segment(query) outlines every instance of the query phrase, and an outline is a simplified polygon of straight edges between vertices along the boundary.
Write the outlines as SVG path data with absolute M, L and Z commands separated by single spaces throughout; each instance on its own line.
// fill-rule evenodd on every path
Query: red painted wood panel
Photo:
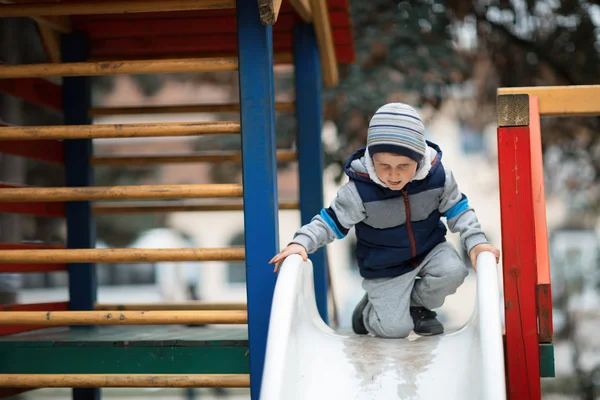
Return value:
M 227 34 L 236 35 L 235 10 L 206 10 L 201 11 L 78 16 L 71 17 L 74 30 L 86 32 L 91 39 L 91 60 L 117 60 L 163 58 L 191 57 L 232 56 L 237 55 L 237 42 L 233 44 Z M 338 63 L 347 64 L 355 61 L 355 54 L 349 10 L 348 0 L 328 0 L 328 5 Z M 274 49 L 277 54 L 292 53 L 291 35 L 293 26 L 302 22 L 288 2 L 283 2 L 278 21 L 273 27 L 274 35 Z M 149 41 L 136 42 L 131 40 L 141 37 Z M 125 39 L 122 41 L 106 42 L 105 39 Z M 281 34 L 287 37 L 280 39 L 276 37 Z
M 535 265 L 535 238 L 531 175 L 530 140 L 530 127 L 513 127 L 507 128 L 499 127 L 498 132 L 498 146 L 503 262 L 503 274 L 505 306 L 507 391 L 509 400 L 533 400 L 540 399 L 540 375 L 536 296 L 537 271 Z
M 68 302 L 54 302 L 42 303 L 20 304 L 6 304 L 0 305 L 0 312 L 9 311 L 59 311 L 68 309 Z
M 62 111 L 62 87 L 47 80 L 39 78 L 22 78 L 20 79 L 4 79 L 0 80 L 0 92 L 13 96 L 21 98 L 25 101 L 55 110 Z
M 91 39 L 92 57 L 108 57 L 109 55 L 145 56 L 152 57 L 171 52 L 196 54 L 220 52 L 237 53 L 237 34 L 233 33 L 217 36 L 174 36 L 107 39 Z M 273 34 L 273 47 L 275 52 L 291 52 L 293 48 L 292 35 L 285 33 Z M 337 29 L 332 32 L 336 46 L 351 46 L 352 40 L 349 31 L 342 29 Z
M 49 272 L 53 272 L 68 271 L 68 264 L 0 264 L 0 273 L 28 273 Z
M 138 13 L 120 14 L 112 14 L 108 15 L 104 14 L 72 16 L 71 19 L 74 30 L 78 30 L 87 23 L 91 21 L 122 20 L 126 20 L 137 21 L 147 19 L 175 19 L 192 17 L 195 18 L 207 18 L 227 16 L 235 16 L 235 9 L 218 9 L 216 10 L 201 10 L 185 11 L 163 12 Z M 348 13 L 349 7 L 348 0 L 327 0 L 329 12 L 342 11 Z M 291 4 L 287 1 L 282 1 L 279 15 L 296 14 Z M 82 0 L 75 0 L 76 2 Z
M 7 213 L 11 213 L 36 216 L 40 217 L 59 218 L 65 218 L 65 204 L 57 202 L 37 202 L 35 203 L 0 203 L 0 212 Z
M 55 249 L 64 249 L 67 247 L 63 244 L 54 244 L 31 242 L 26 242 L 22 243 L 0 243 L 0 250 L 22 250 Z
M 60 165 L 64 164 L 64 146 L 62 141 L 56 140 L 23 141 L 0 141 L 0 153 L 5 153 L 51 163 Z M 0 127 L 0 138 L 2 132 Z
M 206 35 L 235 34 L 237 30 L 236 17 L 232 15 L 227 16 L 203 17 L 187 17 L 178 19 L 168 18 L 158 18 L 154 19 L 148 18 L 136 20 L 134 24 L 131 20 L 119 19 L 80 21 L 79 29 L 87 32 L 91 39 L 118 38 L 151 37 L 159 37 L 183 35 L 187 36 Z M 284 14 L 279 16 L 278 21 L 273 27 L 273 32 L 291 32 L 294 25 L 302 21 L 296 14 Z M 337 11 L 330 14 L 332 29 L 344 28 L 349 32 L 350 24 L 347 13 Z
M 0 312 L 7 311 L 63 311 L 68 310 L 68 302 L 55 302 L 53 303 L 18 304 L 16 305 L 0 305 Z M 0 325 L 0 335 L 6 335 L 39 329 L 48 328 L 44 326 L 35 326 L 31 325 L 25 326 L 4 326 Z

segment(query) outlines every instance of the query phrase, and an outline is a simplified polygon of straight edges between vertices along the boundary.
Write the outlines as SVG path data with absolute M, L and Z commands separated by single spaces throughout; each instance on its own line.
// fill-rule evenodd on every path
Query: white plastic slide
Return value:
M 393 399 L 506 400 L 503 345 L 501 327 L 499 285 L 494 254 L 485 252 L 479 255 L 477 262 L 477 304 L 467 324 L 458 331 L 438 336 L 420 337 L 413 334 L 407 339 L 384 339 L 371 336 L 345 335 L 334 332 L 319 316 L 315 301 L 312 264 L 295 255 L 288 257 L 282 267 L 276 286 L 271 316 L 261 395 L 260 400 L 327 399 Z

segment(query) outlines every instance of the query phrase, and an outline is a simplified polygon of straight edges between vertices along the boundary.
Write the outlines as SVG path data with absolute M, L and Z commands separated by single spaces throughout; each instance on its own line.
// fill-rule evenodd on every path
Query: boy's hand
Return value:
M 278 254 L 270 260 L 269 264 L 277 263 L 274 269 L 275 274 L 279 269 L 284 260 L 290 255 L 297 254 L 301 255 L 304 261 L 308 261 L 308 258 L 306 250 L 301 244 L 293 243 L 289 245 Z
M 472 266 L 476 271 L 476 263 L 478 255 L 482 252 L 488 251 L 494 254 L 496 258 L 496 263 L 499 263 L 500 252 L 497 248 L 490 244 L 482 243 L 472 248 L 470 254 L 469 254 Z

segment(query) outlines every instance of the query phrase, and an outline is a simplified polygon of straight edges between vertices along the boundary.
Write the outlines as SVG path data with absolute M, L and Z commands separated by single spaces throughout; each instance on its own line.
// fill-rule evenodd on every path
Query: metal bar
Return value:
M 96 62 L 66 62 L 53 64 L 49 63 L 18 65 L 0 65 L 0 79 L 17 78 L 29 78 L 79 76 L 99 76 L 119 74 L 157 74 L 191 72 L 208 72 L 231 71 L 237 70 L 237 59 L 233 57 L 220 57 L 218 58 L 192 58 L 137 60 L 120 60 Z
M 240 104 L 207 104 L 205 105 L 180 105 L 164 106 L 132 107 L 113 107 L 91 108 L 88 114 L 93 117 L 102 116 L 127 115 L 165 114 L 176 113 L 227 113 L 225 112 L 238 113 L 240 110 Z M 277 112 L 294 112 L 296 105 L 292 102 L 279 102 L 274 105 Z
M 243 310 L 229 310 L 209 311 L 203 310 L 201 311 L 122 311 L 57 311 L 53 312 L 39 311 L 12 311 L 0 312 L 0 325 L 28 325 L 51 326 L 96 325 L 160 325 L 173 324 L 177 325 L 190 324 L 247 324 L 247 312 Z
M 235 2 L 231 0 L 171 0 L 167 1 L 161 0 L 129 0 L 125 1 L 106 0 L 102 1 L 70 2 L 62 3 L 58 2 L 40 2 L 36 3 L 0 5 L 0 17 L 30 17 L 76 15 L 136 13 L 180 11 L 220 9 L 227 9 L 235 7 Z
M 171 123 L 133 124 L 103 124 L 93 125 L 73 124 L 73 126 L 38 126 L 16 127 L 0 127 L 0 140 L 30 140 L 53 139 L 77 139 L 110 138 L 155 137 L 189 136 L 223 134 L 239 134 L 241 125 L 237 122 L 221 121 L 223 122 L 205 122 Z
M 241 112 L 243 167 L 243 183 L 253 190 L 244 192 L 244 216 L 247 275 L 247 294 L 249 323 L 248 327 L 251 381 L 251 400 L 259 400 L 269 324 L 270 313 L 276 278 L 267 263 L 279 249 L 278 234 L 278 209 L 275 122 L 272 27 L 261 24 L 257 1 L 237 0 L 237 19 L 239 70 L 239 81 Z
M 21 263 L 32 264 L 39 263 L 44 264 L 55 263 L 59 264 L 68 263 L 92 263 L 96 262 L 111 263 L 131 263 L 140 262 L 147 263 L 165 261 L 235 261 L 244 260 L 245 248 L 235 248 L 181 248 L 173 249 L 169 248 L 163 249 L 122 248 L 104 249 L 91 249 L 87 248 L 77 249 L 19 250 L 0 250 L 0 263 Z M 95 301 L 89 309 L 93 309 Z
M 92 165 L 129 166 L 134 166 L 164 164 L 187 163 L 204 163 L 227 162 L 234 162 L 239 163 L 243 160 L 240 152 L 212 152 L 210 153 L 202 153 L 179 155 L 151 156 L 139 156 L 135 155 L 125 156 L 103 156 L 93 157 L 91 161 Z M 277 162 L 291 162 L 296 160 L 296 151 L 277 151 Z
M 246 310 L 248 306 L 244 303 L 214 303 L 202 301 L 196 301 L 194 302 L 166 303 L 153 303 L 111 304 L 99 303 L 95 305 L 95 310 L 114 311 L 128 310 L 131 311 L 164 310 L 214 310 Z
M 321 76 L 320 69 L 319 52 L 314 31 L 312 24 L 297 24 L 294 28 L 295 85 L 297 112 L 297 131 L 301 225 L 307 224 L 323 209 L 323 175 L 324 163 L 321 137 L 322 127 Z M 322 319 L 328 323 L 328 278 L 325 247 L 310 255 L 314 270 L 315 295 L 318 309 Z
M 87 190 L 93 183 L 93 171 L 89 162 L 93 152 L 92 140 L 88 139 L 64 140 L 64 160 L 65 182 L 68 187 L 62 190 L 77 191 L 76 187 L 83 187 Z M 95 218 L 91 211 L 91 203 L 87 201 L 68 202 L 65 206 L 66 213 L 67 243 L 67 249 L 94 249 L 96 240 L 96 231 Z M 97 299 L 97 281 L 95 265 L 93 260 L 82 260 L 68 266 L 69 292 L 69 310 L 91 310 Z M 91 105 L 91 77 L 68 77 L 63 79 L 63 111 L 65 125 L 73 125 L 78 126 L 90 124 L 91 120 L 87 115 L 87 111 Z M 86 37 L 80 33 L 63 35 L 61 52 L 63 62 L 78 62 L 85 61 L 88 53 Z M 80 393 L 73 391 L 73 400 L 81 400 L 90 398 L 88 391 Z M 31 253 L 50 251 L 75 251 L 73 250 L 30 250 L 26 251 L 12 250 L 5 250 L 9 252 Z M 14 190 L 36 191 L 33 187 L 22 189 L 4 189 L 2 193 Z M 58 189 L 36 189 L 44 191 L 50 191 Z M 52 263 L 45 260 L 43 263 Z M 94 393 L 92 397 L 100 394 Z
M 136 186 L 92 187 L 73 187 L 35 188 L 31 187 L 25 188 L 0 189 L 0 202 L 44 202 L 118 200 L 201 198 L 226 197 L 242 197 L 242 186 L 238 184 L 190 184 L 188 185 L 140 185 Z M 69 212 L 67 208 L 67 218 Z
M 549 86 L 527 87 L 499 88 L 497 92 L 499 96 L 513 94 L 526 94 L 530 96 L 537 96 L 539 104 L 539 116 L 546 116 L 564 117 L 569 116 L 587 116 L 600 115 L 600 85 L 574 85 L 570 86 Z
M 117 214 L 161 213 L 182 212 L 195 212 L 218 211 L 243 211 L 243 203 L 235 203 L 229 204 L 225 203 L 215 204 L 190 204 L 186 202 L 146 202 L 142 203 L 136 203 L 123 205 L 119 203 L 114 204 L 106 203 L 95 204 L 92 209 L 96 215 Z M 279 210 L 296 210 L 300 207 L 297 202 L 281 202 L 279 205 Z
M 249 387 L 250 376 L 246 374 L 192 374 L 178 375 L 156 374 L 152 375 L 124 374 L 101 375 L 79 374 L 71 374 L 67 375 L 57 374 L 1 374 L 0 379 L 0 387 L 39 388 L 57 387 L 66 388 L 84 388 L 119 387 L 123 388 L 134 387 L 149 388 L 147 387 L 177 388 L 185 387 L 192 388 L 198 387 L 213 388 L 224 388 Z
M 529 399 L 534 400 L 541 398 L 538 329 L 536 302 L 535 238 L 534 211 L 532 193 L 531 170 L 531 157 L 529 117 L 529 98 L 521 96 L 508 95 L 511 97 L 498 99 L 503 106 L 498 108 L 500 122 L 498 129 L 498 152 L 502 238 L 504 295 L 505 301 L 505 331 L 507 392 L 509 400 Z M 527 121 L 524 127 L 522 121 Z

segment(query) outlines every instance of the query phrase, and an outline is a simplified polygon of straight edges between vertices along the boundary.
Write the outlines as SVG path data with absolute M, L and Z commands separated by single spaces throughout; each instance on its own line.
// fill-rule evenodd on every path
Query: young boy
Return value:
M 440 307 L 448 295 L 455 293 L 468 274 L 467 268 L 452 245 L 445 241 L 446 229 L 440 219 L 445 216 L 451 232 L 460 232 L 462 245 L 468 251 L 473 267 L 479 252 L 490 251 L 499 259 L 499 251 L 488 242 L 465 195 L 461 193 L 450 170 L 441 163 L 442 153 L 438 146 L 424 139 L 424 127 L 418 114 L 412 107 L 401 103 L 390 103 L 381 107 L 371 119 L 368 131 L 367 146 L 354 153 L 347 162 L 345 170 L 350 180 L 339 191 L 330 206 L 297 231 L 291 243 L 271 260 L 277 270 L 285 258 L 291 254 L 299 254 L 307 261 L 307 255 L 336 239 L 342 239 L 354 225 L 357 239 L 356 255 L 366 294 L 356 307 L 352 317 L 353 331 L 358 334 L 370 334 L 388 338 L 406 338 L 413 329 L 418 335 L 434 335 L 443 333 L 443 327 L 431 309 Z

